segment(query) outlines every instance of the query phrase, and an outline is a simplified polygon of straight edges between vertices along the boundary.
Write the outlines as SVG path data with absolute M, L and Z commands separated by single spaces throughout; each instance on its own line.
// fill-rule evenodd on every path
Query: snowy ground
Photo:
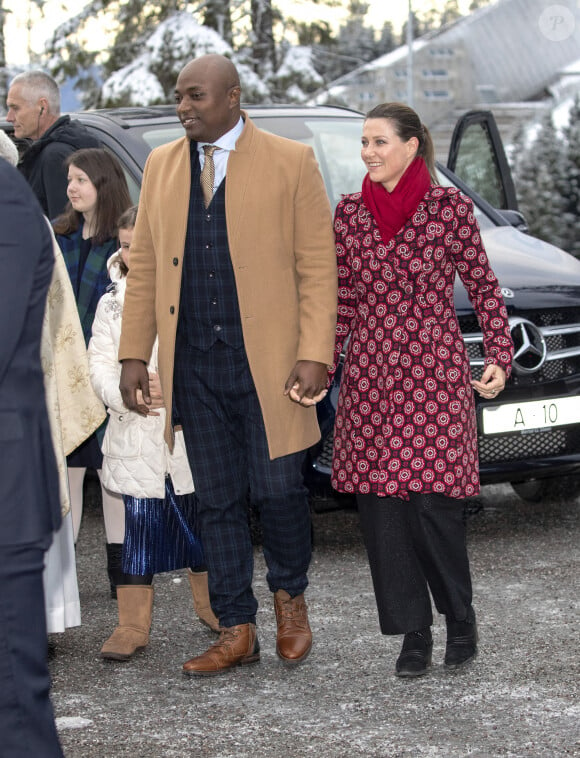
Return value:
M 349 510 L 314 514 L 315 549 L 308 595 L 315 645 L 308 662 L 292 671 L 284 668 L 275 656 L 274 618 L 261 555 L 257 549 L 255 590 L 261 604 L 258 620 L 262 662 L 217 678 L 198 680 L 181 676 L 182 662 L 205 649 L 214 637 L 193 619 L 187 581 L 179 572 L 157 577 L 154 622 L 149 649 L 125 664 L 101 661 L 97 652 L 115 622 L 115 602 L 109 599 L 105 574 L 102 518 L 94 506 L 86 511 L 77 550 L 83 626 L 51 637 L 53 696 L 61 740 L 67 758 L 178 758 L 189 756 L 208 758 L 447 758 L 477 757 L 540 758 L 580 755 L 580 725 L 578 643 L 578 589 L 580 504 L 523 505 L 507 487 L 488 487 L 473 506 L 484 506 L 469 520 L 469 537 L 481 642 L 479 657 L 467 671 L 451 674 L 442 669 L 444 627 L 439 619 L 435 627 L 434 670 L 417 681 L 401 681 L 392 674 L 401 639 L 380 637 L 371 585 L 355 512 Z

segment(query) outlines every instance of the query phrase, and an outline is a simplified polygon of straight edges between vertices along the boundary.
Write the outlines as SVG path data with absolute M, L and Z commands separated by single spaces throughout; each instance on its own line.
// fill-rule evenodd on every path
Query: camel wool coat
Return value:
M 304 408 L 283 395 L 284 385 L 297 360 L 308 360 L 331 364 L 333 355 L 337 304 L 337 274 L 331 211 L 324 184 L 312 149 L 300 143 L 261 131 L 243 111 L 244 129 L 228 159 L 226 179 L 226 224 L 247 356 L 263 414 L 271 459 L 305 449 L 321 438 L 314 407 Z M 190 140 L 186 137 L 152 150 L 146 164 L 136 225 L 132 240 L 119 353 L 119 360 L 133 358 L 148 362 L 157 333 L 159 337 L 159 372 L 167 410 L 172 408 L 173 367 L 191 181 Z M 171 448 L 174 443 L 169 412 L 164 435 Z

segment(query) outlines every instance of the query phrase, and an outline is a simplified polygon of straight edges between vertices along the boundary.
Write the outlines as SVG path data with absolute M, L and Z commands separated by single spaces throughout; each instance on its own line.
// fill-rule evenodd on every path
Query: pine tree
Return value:
M 203 25 L 213 29 L 231 46 L 233 42 L 231 8 L 230 0 L 206 0 L 203 18 Z
M 477 10 L 490 4 L 491 0 L 472 0 L 472 1 L 469 6 L 469 12 L 472 12 Z
M 377 56 L 382 56 L 392 51 L 397 47 L 397 43 L 392 22 L 385 22 L 381 30 L 378 42 L 377 43 Z
M 462 17 L 462 15 L 458 4 L 458 0 L 447 0 L 441 15 L 440 25 L 443 26 L 453 22 Z
M 576 95 L 569 113 L 568 125 L 563 129 L 565 140 L 565 213 L 564 217 L 566 226 L 565 249 L 580 258 L 580 96 Z
M 316 66 L 326 81 L 331 81 L 340 77 L 361 65 L 374 59 L 383 53 L 385 40 L 382 40 L 383 50 L 380 42 L 376 41 L 376 30 L 366 25 L 369 4 L 363 0 L 349 0 L 347 19 L 339 28 L 336 38 L 330 40 L 328 44 L 317 49 Z
M 4 105 L 6 100 L 10 78 L 6 60 L 5 41 L 5 22 L 8 14 L 13 12 L 12 8 L 7 7 L 5 0 L 0 0 L 0 112 L 4 112 Z M 42 16 L 45 4 L 45 0 L 27 0 L 28 10 L 28 23 L 31 24 L 30 6 L 36 6 Z M 25 0 L 18 0 L 19 4 L 17 7 L 20 14 L 24 14 L 23 6 Z M 12 5 L 16 6 L 15 1 Z
M 5 42 L 4 25 L 7 11 L 4 7 L 4 1 L 0 0 L 0 103 L 2 108 L 6 100 L 8 89 L 8 73 L 6 67 Z
M 274 36 L 274 23 L 275 15 L 271 0 L 250 0 L 250 11 L 252 31 L 251 38 L 252 59 L 254 71 L 261 71 L 267 78 L 275 71 L 277 60 Z
M 415 12 L 411 12 L 412 33 L 413 39 L 416 39 L 432 29 L 426 28 L 424 23 Z M 401 36 L 401 45 L 406 44 L 407 38 L 407 30 L 409 18 L 408 17 L 402 27 Z
M 533 144 L 528 147 L 522 146 L 521 151 L 515 158 L 515 180 L 520 208 L 526 219 L 530 234 L 565 249 L 566 241 L 565 227 L 561 220 L 566 208 L 565 195 L 566 191 L 565 162 L 564 150 L 554 125 L 551 114 L 547 114 L 542 121 Z
M 110 50 L 109 58 L 103 62 L 103 72 L 105 78 L 115 71 L 132 62 L 140 54 L 143 43 L 163 18 L 160 16 L 167 17 L 169 10 L 175 10 L 175 2 L 166 3 L 160 8 L 148 10 L 146 0 L 126 0 L 120 3 L 117 16 L 117 32 Z

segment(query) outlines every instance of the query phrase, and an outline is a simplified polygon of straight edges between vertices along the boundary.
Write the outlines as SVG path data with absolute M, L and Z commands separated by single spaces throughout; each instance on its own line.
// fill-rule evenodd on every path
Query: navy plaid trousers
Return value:
M 244 348 L 235 349 L 219 341 L 208 350 L 196 349 L 178 338 L 175 357 L 174 382 L 175 407 L 183 427 L 186 446 L 198 498 L 198 523 L 207 566 L 212 607 L 222 626 L 226 627 L 255 621 L 257 605 L 252 589 L 253 555 L 248 518 L 248 495 L 259 510 L 263 534 L 263 550 L 268 569 L 267 580 L 271 592 L 284 588 L 292 597 L 303 592 L 308 584 L 307 573 L 311 556 L 311 526 L 307 491 L 303 483 L 304 451 L 270 460 L 262 414 Z

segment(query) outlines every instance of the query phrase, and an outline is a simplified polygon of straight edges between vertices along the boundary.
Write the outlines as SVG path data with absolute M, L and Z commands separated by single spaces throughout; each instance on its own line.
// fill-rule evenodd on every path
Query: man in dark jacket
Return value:
M 67 173 L 63 163 L 67 156 L 78 149 L 100 146 L 99 142 L 77 121 L 71 120 L 68 115 L 60 116 L 60 94 L 58 85 L 52 77 L 41 71 L 29 71 L 17 75 L 11 82 L 7 98 L 7 121 L 13 124 L 15 138 L 22 140 L 32 140 L 31 144 L 21 157 L 19 167 L 35 193 L 46 215 L 51 219 L 59 215 L 67 204 Z

